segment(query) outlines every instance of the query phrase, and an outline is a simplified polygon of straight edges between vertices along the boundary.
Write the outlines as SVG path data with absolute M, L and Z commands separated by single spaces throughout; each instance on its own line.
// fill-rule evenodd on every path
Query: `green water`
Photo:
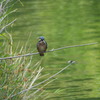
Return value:
M 30 49 L 26 53 L 33 52 L 37 52 L 36 48 L 36 44 L 38 40 L 37 38 L 40 36 L 44 36 L 48 44 L 48 50 L 50 50 L 54 48 L 57 48 L 66 46 L 82 44 L 95 42 L 99 42 L 100 40 L 100 1 L 98 0 L 22 0 L 23 6 L 19 3 L 16 4 L 15 7 L 18 10 L 11 16 L 9 17 L 12 19 L 17 18 L 17 20 L 9 30 L 13 37 L 14 43 L 13 45 L 15 50 L 17 44 L 18 44 L 20 40 L 19 49 L 23 46 L 25 46 L 27 39 L 28 41 L 28 45 L 26 47 Z M 45 100 L 100 100 L 100 55 L 99 51 L 100 47 L 97 45 L 92 45 L 90 46 L 78 47 L 66 49 L 61 50 L 52 52 L 46 53 L 44 57 L 41 58 L 39 55 L 34 55 L 33 58 L 33 64 L 42 59 L 41 64 L 42 67 L 44 67 L 43 74 L 51 73 L 49 74 L 51 75 L 57 72 L 62 68 L 64 68 L 67 64 L 66 62 L 70 60 L 75 60 L 76 64 L 71 66 L 56 77 L 57 79 L 45 87 L 46 92 L 49 93 L 49 97 Z M 29 35 L 30 36 L 29 41 L 28 39 Z

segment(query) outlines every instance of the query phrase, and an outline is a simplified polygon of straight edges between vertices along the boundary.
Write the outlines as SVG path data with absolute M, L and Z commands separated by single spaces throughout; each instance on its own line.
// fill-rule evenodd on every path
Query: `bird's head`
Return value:
M 42 36 L 40 36 L 39 39 L 44 40 L 44 37 Z

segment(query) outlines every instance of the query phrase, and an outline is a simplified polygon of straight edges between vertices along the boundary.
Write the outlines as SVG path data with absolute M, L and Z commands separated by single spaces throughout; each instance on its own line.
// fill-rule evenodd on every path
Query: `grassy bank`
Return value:
M 42 69 L 39 65 L 40 62 L 37 62 L 36 65 L 31 65 L 32 57 L 28 58 L 24 58 L 24 57 L 22 58 L 13 59 L 5 60 L 1 60 L 0 63 L 0 100 L 9 99 L 10 99 L 12 95 L 23 90 L 30 88 L 40 76 Z M 15 10 L 13 10 L 13 7 L 16 1 L 14 2 L 13 2 L 10 0 L 2 0 L 4 1 L 0 2 L 0 56 L 1 58 L 11 56 L 23 54 L 25 54 L 27 50 L 28 51 L 26 47 L 25 46 L 23 47 L 19 50 L 18 49 L 19 44 L 17 45 L 16 46 L 16 50 L 13 50 L 13 40 L 11 35 L 8 30 L 7 32 L 7 27 L 11 27 L 12 23 L 13 25 L 15 21 L 15 19 L 12 21 L 11 22 L 8 18 L 9 15 L 15 12 Z M 26 94 L 28 94 L 28 90 L 24 95 L 22 95 L 12 98 L 15 100 L 21 100 L 22 98 L 26 98 Z M 32 66 L 34 70 L 33 72 L 31 68 L 28 67 Z M 30 95 L 32 94 L 30 93 L 29 93 Z M 26 43 L 27 45 L 27 40 Z M 30 73 L 31 72 L 33 73 Z

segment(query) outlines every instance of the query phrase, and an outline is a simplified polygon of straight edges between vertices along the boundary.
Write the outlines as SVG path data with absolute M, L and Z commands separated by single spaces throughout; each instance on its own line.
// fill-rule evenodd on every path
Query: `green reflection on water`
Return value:
M 24 6 L 19 5 L 21 4 L 16 4 L 15 8 L 18 8 L 17 12 L 12 16 L 11 15 L 11 19 L 16 18 L 18 19 L 11 30 L 9 30 L 12 34 L 14 41 L 15 49 L 16 47 L 16 43 L 17 45 L 20 40 L 20 44 L 19 48 L 20 50 L 20 47 L 25 45 L 25 43 L 31 33 L 31 35 L 29 41 L 28 39 L 28 44 L 27 49 L 29 46 L 30 50 L 26 53 L 32 52 L 32 51 L 36 52 L 36 49 L 37 37 L 42 36 L 40 35 L 44 36 L 48 44 L 48 50 L 65 46 L 80 44 L 94 42 L 99 42 L 100 40 L 100 27 L 100 15 L 100 1 L 96 0 L 43 0 L 24 0 L 22 1 L 24 5 Z M 64 67 L 68 64 L 65 63 L 69 60 L 74 60 L 78 63 L 77 64 L 72 66 L 65 71 L 56 77 L 58 78 L 58 79 L 52 83 L 47 86 L 46 89 L 50 96 L 51 97 L 46 100 L 99 100 L 100 98 L 100 76 L 99 71 L 100 73 L 99 62 L 100 56 L 99 50 L 100 48 L 96 45 L 92 45 L 94 46 L 90 46 L 71 48 L 53 52 L 47 53 L 42 59 L 41 66 L 45 68 L 43 72 L 43 74 L 47 73 L 51 73 L 52 74 L 58 71 L 63 67 Z M 40 60 L 41 60 L 41 57 L 37 55 L 36 54 L 33 58 L 33 64 Z M 60 89 L 63 91 L 56 93 L 58 92 L 54 92 L 58 89 Z

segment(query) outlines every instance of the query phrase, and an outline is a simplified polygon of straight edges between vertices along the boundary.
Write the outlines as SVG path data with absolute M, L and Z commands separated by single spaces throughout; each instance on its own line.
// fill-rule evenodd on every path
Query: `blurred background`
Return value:
M 38 41 L 38 37 L 40 36 L 44 36 L 48 44 L 48 50 L 49 50 L 66 46 L 77 45 L 95 42 L 100 42 L 100 1 L 98 0 L 21 0 L 21 3 L 17 2 L 13 8 L 18 10 L 7 18 L 11 20 L 17 18 L 17 20 L 11 27 L 7 29 L 10 34 L 12 35 L 13 39 L 13 51 L 16 50 L 16 45 L 19 45 L 17 49 L 18 53 L 22 46 L 26 48 L 26 53 L 37 52 L 36 45 Z M 76 64 L 71 66 L 60 74 L 56 76 L 57 79 L 51 83 L 47 85 L 44 89 L 49 95 L 47 99 L 45 100 L 100 100 L 100 48 L 99 44 L 95 44 L 97 45 L 94 45 L 79 47 L 70 48 L 52 52 L 46 53 L 44 57 L 40 57 L 39 55 L 33 55 L 32 59 L 31 70 L 33 65 L 40 61 L 40 66 L 44 68 L 42 72 L 42 76 L 49 73 L 51 77 L 51 75 L 57 72 L 61 69 L 68 65 L 67 63 L 70 59 L 76 61 Z

